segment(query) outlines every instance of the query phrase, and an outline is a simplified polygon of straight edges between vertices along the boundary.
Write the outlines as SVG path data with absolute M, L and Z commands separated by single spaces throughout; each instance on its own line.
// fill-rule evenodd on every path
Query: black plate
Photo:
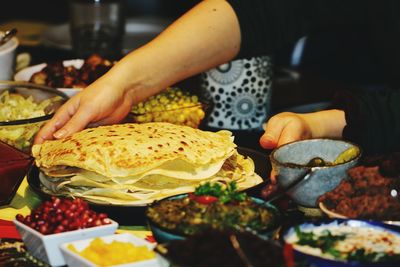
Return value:
M 108 216 L 122 225 L 145 225 L 145 214 L 144 216 L 145 206 L 138 206 L 134 207 L 130 206 L 112 205 L 92 203 L 89 202 L 92 209 L 98 212 L 103 212 L 108 214 Z M 253 159 L 255 166 L 255 171 L 263 178 L 264 182 L 254 187 L 247 189 L 246 191 L 250 196 L 259 197 L 262 188 L 268 181 L 269 174 L 271 170 L 270 163 L 268 157 L 268 155 L 248 148 L 239 147 L 238 152 L 243 155 Z M 27 176 L 27 181 L 32 190 L 38 194 L 43 199 L 49 199 L 53 196 L 43 191 L 40 186 L 39 173 L 39 169 L 35 166 L 33 166 Z

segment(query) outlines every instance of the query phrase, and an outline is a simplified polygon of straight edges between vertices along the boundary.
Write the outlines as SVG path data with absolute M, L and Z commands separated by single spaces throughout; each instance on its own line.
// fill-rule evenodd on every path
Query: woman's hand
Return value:
M 36 134 L 34 143 L 39 144 L 46 140 L 63 138 L 83 129 L 87 126 L 92 127 L 102 125 L 117 123 L 124 119 L 131 109 L 134 99 L 133 92 L 119 89 L 115 84 L 100 79 L 81 92 L 70 99 L 58 110 L 50 121 L 46 123 L 42 129 Z

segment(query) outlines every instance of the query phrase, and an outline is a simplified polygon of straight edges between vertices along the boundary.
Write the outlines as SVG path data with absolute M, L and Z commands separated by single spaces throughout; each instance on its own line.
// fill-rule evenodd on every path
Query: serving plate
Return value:
M 344 215 L 333 211 L 329 209 L 328 208 L 323 202 L 319 202 L 318 207 L 319 205 L 320 210 L 330 218 L 333 219 L 350 219 L 350 218 Z M 383 221 L 383 223 L 387 224 L 396 225 L 400 226 L 400 221 Z
M 27 67 L 21 70 L 14 75 L 14 80 L 17 81 L 29 82 L 32 75 L 38 72 L 39 72 L 47 66 L 47 63 L 42 63 L 40 64 L 39 64 Z M 65 67 L 72 66 L 78 69 L 82 67 L 84 63 L 84 59 L 73 59 L 69 60 L 65 60 L 62 62 L 64 66 Z M 60 91 L 64 93 L 69 97 L 71 97 L 76 94 L 82 90 L 82 88 L 56 88 Z
M 350 227 L 354 229 L 368 229 L 388 232 L 400 237 L 400 228 L 397 226 L 389 225 L 379 222 L 351 219 L 336 219 L 326 222 L 322 221 L 313 223 L 306 222 L 296 226 L 300 231 L 310 231 L 320 229 L 325 229 L 329 230 L 332 226 L 334 228 L 341 227 Z M 321 267 L 390 267 L 399 266 L 399 262 L 364 263 L 356 261 L 345 261 L 332 259 L 321 255 L 315 255 L 293 247 L 293 254 L 296 261 L 302 262 L 306 261 L 310 266 Z M 296 235 L 295 227 L 292 227 L 283 234 L 283 239 L 286 244 L 292 245 L 293 235 Z
M 101 204 L 88 201 L 92 209 L 98 212 L 108 213 L 109 217 L 121 224 L 133 224 L 131 223 L 140 224 L 145 224 L 145 218 L 144 214 L 146 205 L 140 206 L 115 205 L 109 204 Z M 268 158 L 266 154 L 265 155 L 257 151 L 247 148 L 239 147 L 238 152 L 244 156 L 251 157 L 255 165 L 255 172 L 263 178 L 263 182 L 251 188 L 244 190 L 251 196 L 259 196 L 264 185 L 269 181 L 268 177 L 271 170 Z M 27 176 L 27 181 L 31 189 L 44 199 L 50 199 L 52 195 L 42 190 L 39 177 L 40 173 L 39 169 L 35 166 L 33 166 Z

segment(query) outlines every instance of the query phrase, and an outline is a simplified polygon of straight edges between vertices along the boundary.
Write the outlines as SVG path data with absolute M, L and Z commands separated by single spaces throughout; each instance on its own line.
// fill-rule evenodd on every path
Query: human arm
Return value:
M 336 109 L 304 114 L 292 113 L 286 112 L 275 115 L 267 123 L 264 134 L 260 139 L 260 143 L 262 147 L 270 149 L 288 142 L 310 138 L 341 138 L 358 143 L 362 148 L 365 155 L 372 155 L 400 151 L 400 90 L 386 88 L 369 91 L 364 90 L 356 91 L 342 91 L 337 93 L 333 100 L 333 105 Z
M 203 1 L 172 24 L 155 39 L 144 46 L 132 52 L 119 61 L 110 71 L 71 99 L 57 111 L 53 118 L 39 131 L 35 138 L 35 143 L 41 143 L 45 140 L 65 137 L 75 132 L 83 129 L 89 124 L 94 126 L 119 122 L 128 114 L 132 105 L 160 91 L 164 88 L 176 82 L 230 60 L 236 56 L 239 50 L 241 41 L 239 24 L 233 8 L 226 1 L 220 0 Z

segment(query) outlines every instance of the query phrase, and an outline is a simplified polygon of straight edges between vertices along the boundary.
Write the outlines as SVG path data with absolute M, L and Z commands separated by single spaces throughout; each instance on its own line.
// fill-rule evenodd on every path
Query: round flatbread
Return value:
M 58 167 L 65 170 L 65 166 L 76 167 L 98 173 L 108 177 L 124 177 L 146 173 L 151 170 L 162 169 L 164 164 L 164 172 L 172 171 L 168 168 L 175 159 L 180 166 L 176 171 L 190 170 L 195 178 L 203 178 L 208 171 L 203 166 L 221 166 L 225 159 L 229 158 L 235 149 L 232 135 L 230 131 L 209 132 L 185 126 L 180 126 L 168 123 L 157 122 L 159 123 L 131 124 L 122 124 L 86 129 L 64 139 L 47 141 L 42 144 L 33 146 L 32 151 L 37 167 L 54 169 Z M 157 174 L 166 174 L 161 170 Z M 219 170 L 214 168 L 213 173 Z

